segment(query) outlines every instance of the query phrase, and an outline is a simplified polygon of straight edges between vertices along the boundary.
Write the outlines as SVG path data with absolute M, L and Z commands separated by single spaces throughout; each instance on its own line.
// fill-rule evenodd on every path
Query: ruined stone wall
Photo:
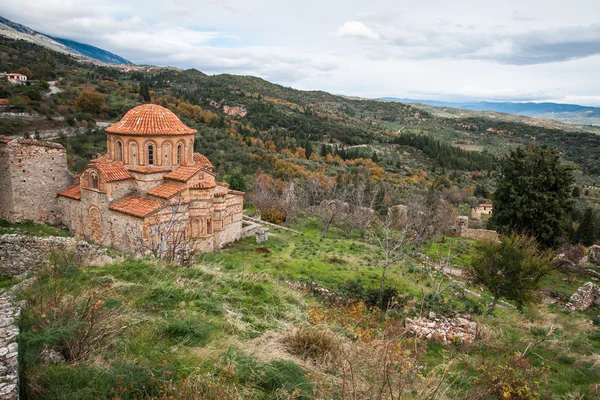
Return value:
M 483 240 L 498 240 L 498 234 L 496 231 L 483 229 L 467 229 L 460 232 L 459 235 L 464 238 L 482 241 Z
M 19 333 L 18 323 L 17 321 L 20 315 L 21 309 L 11 296 L 1 296 L 0 299 L 0 400 L 16 400 L 19 398 L 18 377 L 18 348 L 17 337 Z
M 44 263 L 51 251 L 73 251 L 76 259 L 83 264 L 90 265 L 102 265 L 113 262 L 104 249 L 74 238 L 54 237 L 38 237 L 13 234 L 0 235 L 0 276 L 7 277 L 11 277 L 18 276 L 31 271 Z
M 9 220 L 11 216 L 13 209 L 12 182 L 10 174 L 9 153 L 9 147 L 4 143 L 0 142 L 0 219 Z
M 3 182 L 6 186 L 9 176 L 11 193 L 2 198 L 2 208 L 6 210 L 3 218 L 13 223 L 28 220 L 44 223 L 56 224 L 61 222 L 61 214 L 57 199 L 58 192 L 72 186 L 73 178 L 68 170 L 65 149 L 58 144 L 28 139 L 17 139 L 6 144 L 6 157 L 2 158 L 4 174 Z M 12 202 L 3 198 L 7 196 L 12 197 Z

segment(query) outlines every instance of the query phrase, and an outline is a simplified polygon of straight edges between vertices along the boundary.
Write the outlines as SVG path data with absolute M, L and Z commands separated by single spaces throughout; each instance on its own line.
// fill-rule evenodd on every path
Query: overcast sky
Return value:
M 270 81 L 301 89 L 320 89 L 339 94 L 373 97 L 388 96 L 444 100 L 539 101 L 544 100 L 600 106 L 600 0 L 505 0 L 501 1 L 471 0 L 380 0 L 307 0 L 301 1 L 265 0 L 4 0 L 0 15 L 46 34 L 80 41 L 111 51 L 136 63 L 199 69 L 208 74 L 229 73 L 260 76 Z

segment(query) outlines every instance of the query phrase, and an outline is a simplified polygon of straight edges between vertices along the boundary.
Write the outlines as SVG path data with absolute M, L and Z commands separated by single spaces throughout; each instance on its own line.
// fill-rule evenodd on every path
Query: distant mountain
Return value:
M 47 48 L 51 50 L 70 55 L 80 59 L 92 59 L 108 63 L 119 64 L 131 64 L 131 62 L 117 55 L 102 49 L 86 44 L 62 38 L 55 38 L 36 31 L 24 25 L 13 22 L 0 16 L 0 35 L 11 39 L 24 40 Z
M 86 44 L 62 38 L 51 37 L 56 41 L 84 55 L 94 59 L 110 63 L 117 64 L 131 64 L 131 62 L 126 59 L 108 51 Z
M 600 125 L 600 108 L 584 106 L 572 104 L 564 104 L 547 102 L 541 103 L 527 102 L 523 103 L 513 102 L 449 102 L 430 100 L 418 100 L 405 98 L 383 97 L 381 100 L 423 104 L 435 107 L 449 107 L 468 110 L 479 111 L 491 111 L 533 117 L 552 119 L 563 122 L 588 125 Z

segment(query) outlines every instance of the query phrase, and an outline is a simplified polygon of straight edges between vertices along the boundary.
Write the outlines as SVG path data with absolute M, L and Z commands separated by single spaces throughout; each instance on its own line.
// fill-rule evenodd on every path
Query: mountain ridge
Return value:
M 381 100 L 415 104 L 422 104 L 434 107 L 448 107 L 466 110 L 477 111 L 489 111 L 534 117 L 552 119 L 564 122 L 580 124 L 600 125 L 600 107 L 585 106 L 574 104 L 547 102 L 493 102 L 489 101 L 467 102 L 456 102 L 390 97 L 382 97 Z
M 106 50 L 87 44 L 68 39 L 53 37 L 34 30 L 24 25 L 12 21 L 0 16 L 0 35 L 12 39 L 23 40 L 40 45 L 51 50 L 70 55 L 78 59 L 87 60 L 94 60 L 111 64 L 132 64 L 129 60 Z

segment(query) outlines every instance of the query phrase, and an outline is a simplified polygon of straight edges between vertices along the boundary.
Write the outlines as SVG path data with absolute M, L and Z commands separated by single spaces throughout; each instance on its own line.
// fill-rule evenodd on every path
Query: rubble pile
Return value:
M 475 339 L 477 335 L 477 324 L 470 320 L 470 315 L 462 315 L 452 318 L 447 318 L 439 316 L 432 312 L 429 312 L 428 316 L 414 319 L 406 318 L 405 323 L 405 328 L 417 336 L 428 339 L 437 341 L 446 344 L 459 342 L 462 343 L 472 343 Z

